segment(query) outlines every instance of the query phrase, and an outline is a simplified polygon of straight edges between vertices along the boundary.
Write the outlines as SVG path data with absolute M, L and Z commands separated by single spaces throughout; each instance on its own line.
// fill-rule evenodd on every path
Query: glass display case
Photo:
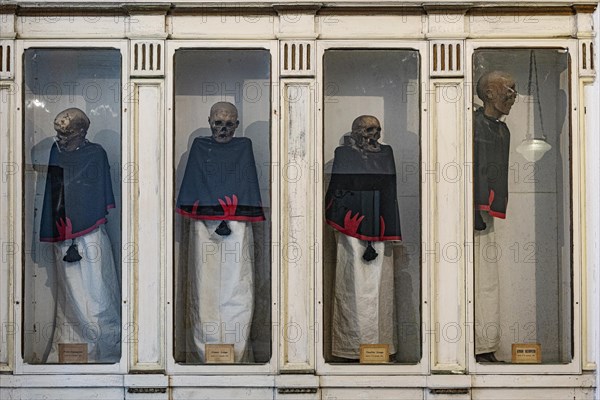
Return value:
M 570 363 L 573 357 L 573 311 L 572 180 L 571 117 L 569 107 L 571 102 L 570 55 L 566 49 L 554 48 L 478 49 L 473 53 L 473 71 L 474 93 L 473 101 L 474 203 L 474 260 L 475 352 L 477 361 L 483 363 L 536 363 L 553 364 Z
M 415 50 L 391 49 L 328 49 L 323 56 L 324 113 L 323 126 L 324 177 L 323 294 L 324 359 L 330 363 L 367 362 L 417 364 L 421 358 L 421 321 L 420 310 L 421 288 L 420 137 L 419 53 Z M 364 355 L 369 352 L 380 354 L 379 362 Z
M 271 60 L 269 51 L 258 49 L 179 49 L 174 54 L 174 95 L 175 115 L 174 162 L 176 205 L 174 217 L 174 333 L 174 353 L 176 362 L 188 364 L 221 363 L 268 363 L 271 355 L 271 291 L 270 186 L 271 182 L 270 115 L 270 76 Z
M 26 363 L 118 363 L 121 357 L 121 110 L 121 52 L 113 49 L 57 49 L 29 48 L 23 54 L 24 83 L 23 108 L 23 160 L 25 167 L 23 177 L 23 245 L 26 255 L 23 262 L 24 312 L 23 358 Z
M 212 2 L 179 0 L 167 3 L 95 0 L 94 4 L 27 0 L 0 3 L 0 238 L 0 398 L 111 399 L 320 399 L 555 398 L 594 399 L 598 394 L 600 346 L 599 290 L 600 166 L 597 0 L 512 2 L 506 3 L 307 1 Z

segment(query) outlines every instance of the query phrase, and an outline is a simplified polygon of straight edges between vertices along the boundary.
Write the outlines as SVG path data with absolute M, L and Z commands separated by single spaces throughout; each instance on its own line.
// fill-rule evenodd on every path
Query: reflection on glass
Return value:
M 120 191 L 119 178 L 111 175 L 111 164 L 120 172 L 120 98 L 118 92 L 120 85 L 120 53 L 115 50 L 56 50 L 30 49 L 25 52 L 25 160 L 27 167 L 24 182 L 25 247 L 30 250 L 25 260 L 25 296 L 24 317 L 26 326 L 24 340 L 24 360 L 29 363 L 117 363 L 121 356 L 120 266 L 118 262 L 120 245 Z
M 177 194 L 175 227 L 177 234 L 175 246 L 176 269 L 175 340 L 176 360 L 183 363 L 266 363 L 270 357 L 270 230 L 269 226 L 270 98 L 270 53 L 265 50 L 180 50 L 175 53 L 176 72 L 175 83 L 176 136 L 175 141 Z
M 570 174 L 570 120 L 567 107 L 569 103 L 569 56 L 564 50 L 550 49 L 477 50 L 473 57 L 475 90 L 473 124 L 474 146 L 474 203 L 475 347 L 477 362 L 517 362 L 568 363 L 572 358 L 572 316 Z M 541 142 L 544 151 L 537 151 Z
M 405 50 L 327 50 L 324 56 L 324 150 L 326 183 L 324 242 L 324 356 L 327 362 L 367 362 L 360 350 L 368 347 L 390 355 L 380 362 L 417 363 L 421 357 L 420 338 L 420 270 L 419 117 L 418 52 Z

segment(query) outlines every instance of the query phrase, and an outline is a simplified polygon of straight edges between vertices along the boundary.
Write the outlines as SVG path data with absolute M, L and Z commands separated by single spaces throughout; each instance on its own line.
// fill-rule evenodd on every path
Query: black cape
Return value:
M 381 152 L 362 152 L 350 146 L 336 147 L 331 179 L 326 196 L 326 222 L 335 229 L 349 236 L 368 241 L 378 241 L 401 240 L 400 220 L 397 200 L 396 177 L 396 168 L 392 148 L 387 145 L 381 145 Z
M 115 201 L 112 188 L 109 163 L 105 150 L 98 144 L 88 142 L 77 150 L 69 152 L 59 151 L 57 145 L 53 145 L 50 152 L 41 219 L 40 234 L 40 240 L 44 242 L 57 242 L 79 237 L 91 232 L 101 225 L 107 222 L 106 216 L 109 209 L 115 207 Z
M 475 209 L 488 212 L 493 217 L 504 219 L 506 215 L 506 210 L 509 196 L 508 189 L 509 156 L 510 144 L 510 133 L 506 124 L 494 118 L 485 116 L 481 108 L 474 112 L 474 189 Z
M 265 220 L 262 207 L 259 187 L 251 140 L 244 137 L 233 137 L 229 143 L 218 143 L 211 137 L 197 137 L 193 142 L 176 204 L 176 212 L 188 218 L 200 220 L 224 220 L 256 222 Z

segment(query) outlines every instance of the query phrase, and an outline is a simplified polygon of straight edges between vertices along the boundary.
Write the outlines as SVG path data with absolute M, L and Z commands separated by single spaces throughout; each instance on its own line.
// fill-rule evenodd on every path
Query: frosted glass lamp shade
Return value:
M 529 138 L 524 140 L 516 149 L 525 159 L 531 162 L 536 162 L 540 160 L 545 154 L 545 153 L 551 149 L 551 145 L 548 144 L 546 140 L 533 138 Z

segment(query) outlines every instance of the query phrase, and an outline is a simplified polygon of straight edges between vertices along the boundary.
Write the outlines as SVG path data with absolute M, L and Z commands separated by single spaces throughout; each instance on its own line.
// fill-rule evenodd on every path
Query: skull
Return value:
M 65 151 L 69 152 L 75 150 L 84 142 L 90 123 L 89 119 L 83 111 L 77 108 L 69 108 L 59 113 L 54 120 L 54 128 L 57 133 L 55 139 L 55 140 L 60 151 Z
M 378 141 L 381 136 L 381 127 L 377 118 L 369 115 L 363 115 L 358 117 L 353 121 L 351 134 L 354 141 L 355 146 L 362 150 L 370 152 L 377 152 L 381 151 L 381 146 Z
M 214 140 L 219 143 L 226 144 L 234 137 L 235 131 L 239 125 L 237 108 L 233 104 L 226 102 L 218 102 L 211 106 L 210 115 L 208 119 Z
M 508 115 L 517 98 L 516 84 L 514 78 L 508 73 L 500 71 L 493 71 L 483 75 L 479 80 L 476 87 L 478 96 L 484 103 L 484 111 L 485 115 L 495 118 L 499 118 L 504 115 Z

